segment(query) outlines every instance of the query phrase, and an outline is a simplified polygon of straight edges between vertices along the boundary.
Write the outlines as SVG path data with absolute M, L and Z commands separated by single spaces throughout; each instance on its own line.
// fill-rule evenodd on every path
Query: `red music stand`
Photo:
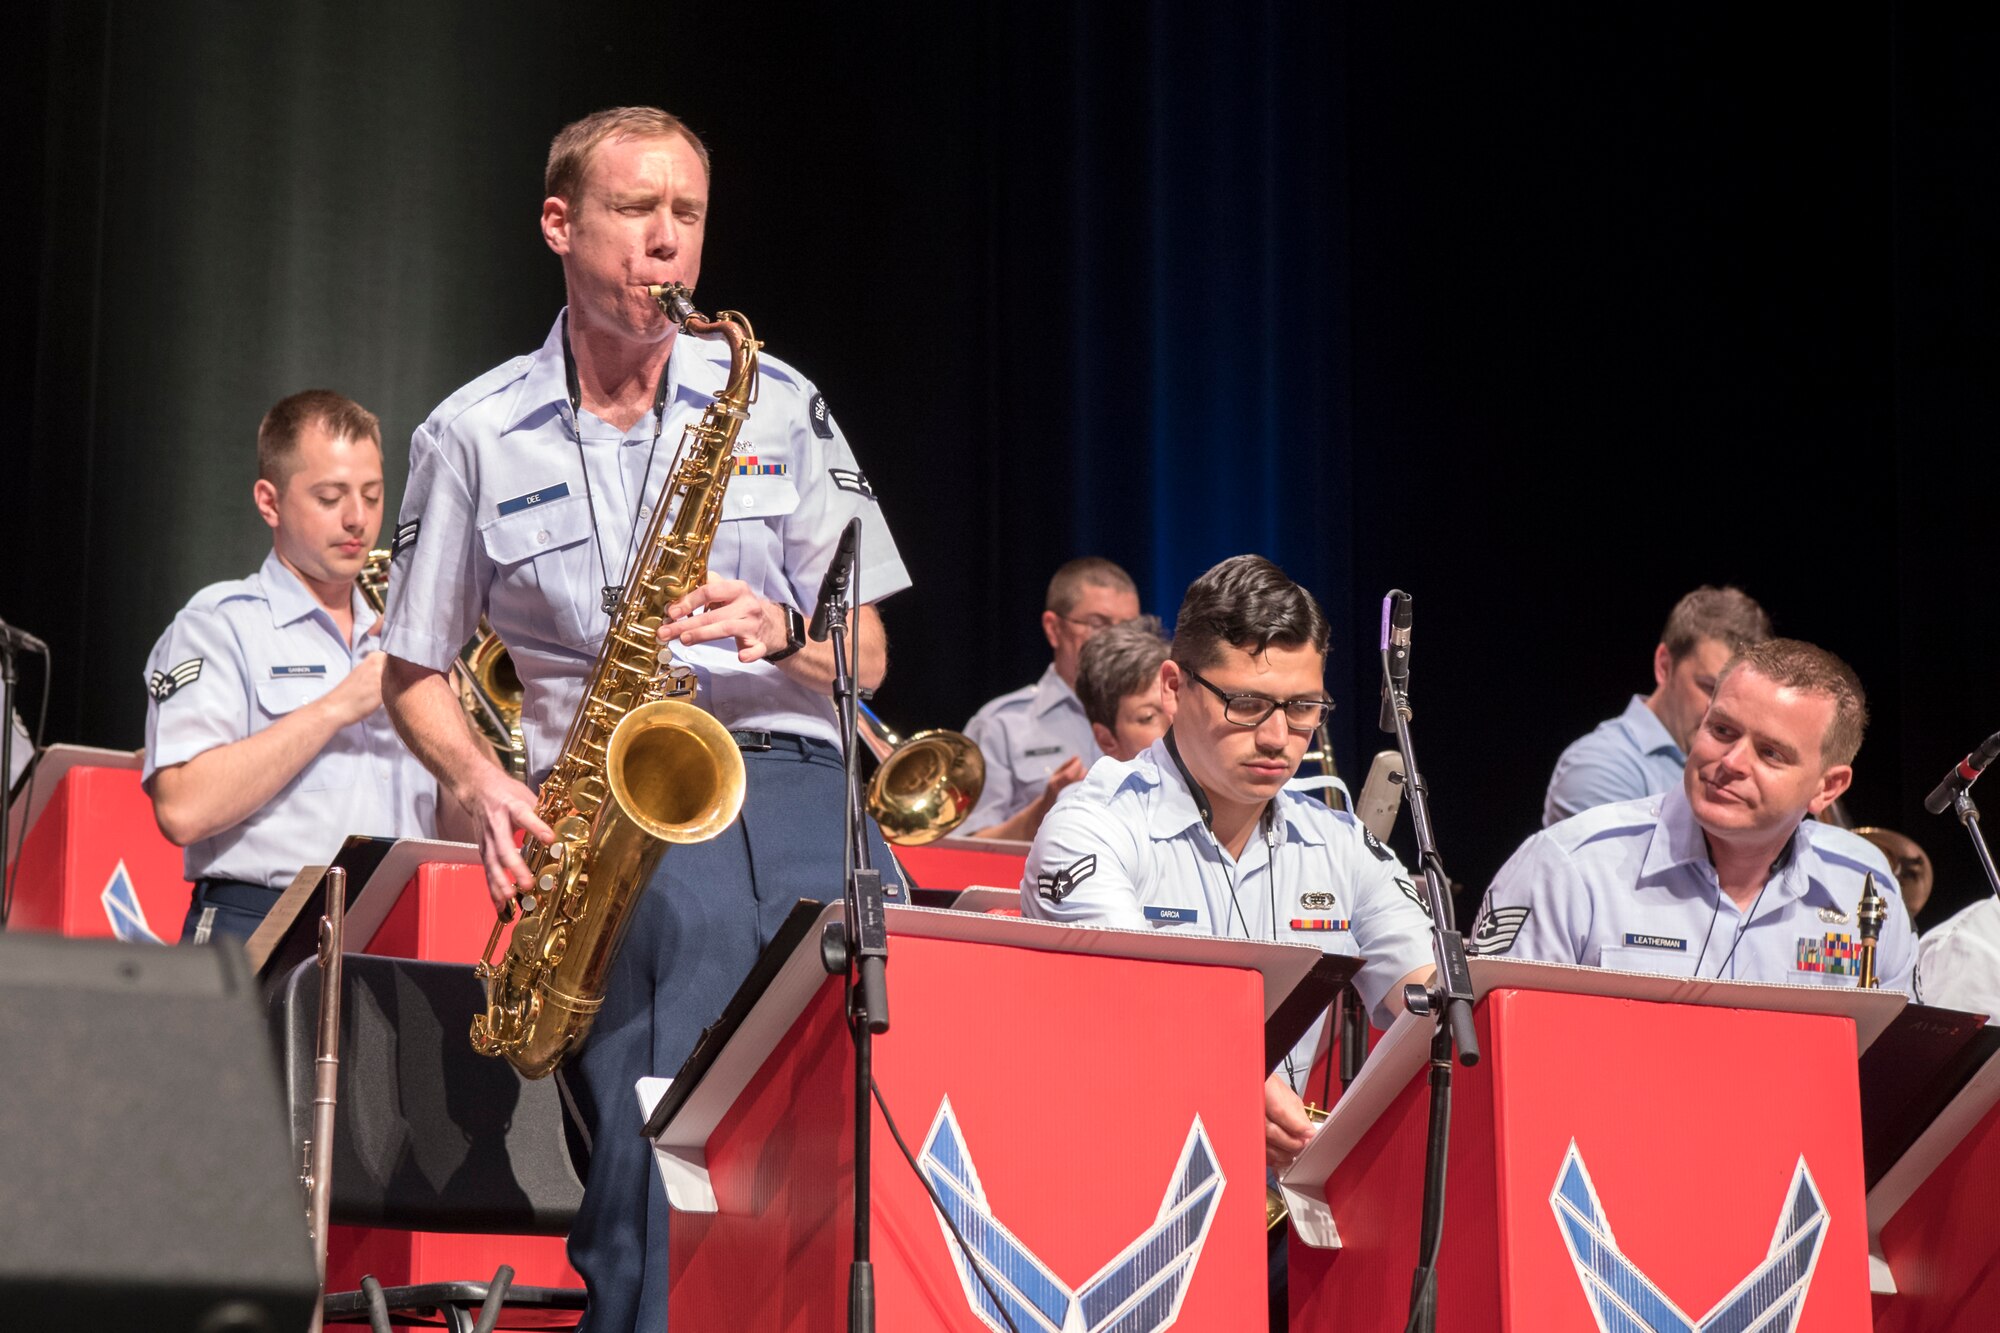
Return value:
M 1987 1333 L 2000 1326 L 2000 1229 L 1993 1225 L 1994 1198 L 2000 1194 L 2000 1057 L 1989 1058 L 1938 1118 L 1869 1192 L 1867 1202 L 1871 1256 L 1877 1293 L 1875 1329 L 1880 1333 Z
M 15 897 L 8 928 L 173 944 L 178 940 L 193 890 L 183 876 L 183 852 L 158 831 L 150 800 L 140 783 L 140 757 L 134 753 L 58 744 L 42 751 L 36 770 L 10 811 Z
M 1262 1098 L 1269 1018 L 1304 977 L 1322 981 L 1323 954 L 1309 948 L 1189 935 L 1074 927 L 949 911 L 890 907 L 889 1032 L 873 1040 L 874 1077 L 905 1141 L 971 1240 L 1008 1278 L 1020 1328 L 1063 1328 L 1071 1312 L 1141 1311 L 1149 1328 L 1261 1328 L 1266 1304 Z M 820 927 L 842 917 L 837 904 L 795 916 L 653 1115 L 656 1155 L 673 1207 L 670 1304 L 673 1327 L 844 1331 L 852 1240 L 853 1048 L 843 1018 L 843 987 L 821 965 Z M 998 1329 L 921 1184 L 875 1107 L 870 1187 L 877 1326 L 885 1330 Z
M 1436 1329 L 1595 1333 L 1599 1330 L 1755 1328 L 1761 1333 L 1867 1333 L 1870 1313 L 1857 1057 L 1907 1002 L 1901 993 L 1687 979 L 1499 959 L 1472 959 L 1482 1063 L 1457 1071 Z M 1406 1014 L 1386 1035 L 1312 1144 L 1283 1177 L 1295 1229 L 1290 1248 L 1293 1331 L 1402 1327 L 1418 1253 L 1428 1102 L 1423 1078 L 1432 1024 Z

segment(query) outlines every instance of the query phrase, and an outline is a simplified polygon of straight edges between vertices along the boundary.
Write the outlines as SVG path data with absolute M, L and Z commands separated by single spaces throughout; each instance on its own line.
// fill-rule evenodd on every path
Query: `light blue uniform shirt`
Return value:
M 1721 891 L 1705 840 L 1682 787 L 1664 794 L 1593 809 L 1532 836 L 1516 851 L 1492 883 L 1468 946 L 1471 952 L 1655 973 L 1795 984 L 1853 985 L 1858 971 L 1856 912 L 1869 871 L 1889 908 L 1877 945 L 1876 970 L 1883 987 L 1909 991 L 1916 952 L 1914 931 L 1880 849 L 1855 834 L 1810 819 L 1802 821 L 1749 915 Z
M 1050 665 L 1036 683 L 988 701 L 965 726 L 964 733 L 978 745 L 986 762 L 986 780 L 980 799 L 963 826 L 969 832 L 1002 822 L 1032 804 L 1043 792 L 1051 775 L 1072 757 L 1080 757 L 1088 769 L 1102 754 L 1078 696 Z
M 1355 984 L 1381 1027 L 1392 1018 L 1385 1002 L 1393 984 L 1431 962 L 1430 922 L 1402 865 L 1351 816 L 1301 792 L 1280 791 L 1263 826 L 1233 859 L 1210 832 L 1184 773 L 1163 738 L 1130 762 L 1100 758 L 1085 779 L 1065 789 L 1034 839 L 1020 888 L 1023 916 L 1057 922 L 1307 944 L 1330 954 L 1366 957 Z M 1296 1091 L 1309 1073 L 1320 1030 L 1317 1023 L 1291 1052 L 1285 1066 Z
M 672 346 L 664 426 L 649 480 L 646 461 L 654 425 L 650 412 L 622 436 L 587 412 L 581 416 L 581 451 L 570 418 L 559 318 L 539 351 L 502 365 L 450 396 L 413 435 L 383 644 L 391 655 L 445 671 L 484 613 L 507 646 L 525 689 L 522 722 L 531 774 L 553 765 L 609 624 L 600 595 L 607 578 L 622 584 L 634 536 L 649 524 L 685 427 L 694 423 L 726 383 L 729 360 L 725 342 L 681 333 Z M 764 355 L 754 405 L 735 445 L 737 461 L 709 557 L 710 577 L 740 579 L 759 595 L 811 615 L 825 570 L 850 517 L 863 518 L 858 600 L 876 602 L 910 583 L 869 484 L 815 387 L 784 362 Z M 734 639 L 673 649 L 697 675 L 698 703 L 730 728 L 787 732 L 838 744 L 832 699 L 797 683 L 769 662 L 740 663 Z
M 273 552 L 250 578 L 211 585 L 195 595 L 153 647 L 145 669 L 149 698 L 143 780 L 149 785 L 159 769 L 178 765 L 218 746 L 243 740 L 333 689 L 378 643 L 365 633 L 377 617 L 356 591 L 353 595 L 353 633 L 351 646 L 310 592 Z M 435 827 L 436 787 L 430 775 L 404 747 L 384 709 L 345 727 L 264 807 L 230 829 L 189 845 L 184 852 L 185 877 L 227 879 L 283 889 L 303 865 L 328 863 L 348 835 L 431 837 Z
M 1543 820 L 1544 828 L 1594 807 L 1663 793 L 1681 785 L 1685 755 L 1642 696 L 1634 695 L 1621 716 L 1607 720 L 1569 746 L 1559 758 L 1546 793 Z

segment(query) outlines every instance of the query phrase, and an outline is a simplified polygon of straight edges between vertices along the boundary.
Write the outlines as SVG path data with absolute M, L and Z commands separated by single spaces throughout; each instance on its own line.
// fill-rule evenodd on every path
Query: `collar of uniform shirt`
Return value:
M 562 344 L 566 308 L 559 312 L 542 346 L 530 356 L 530 367 L 517 384 L 505 415 L 504 433 L 538 425 L 548 414 L 558 413 L 569 404 Z M 684 400 L 697 407 L 707 406 L 725 381 L 728 362 L 726 345 L 718 351 L 715 341 L 677 334 L 669 359 L 669 403 Z
M 1150 816 L 1149 829 L 1154 837 L 1164 840 L 1174 838 L 1194 826 L 1209 828 L 1213 817 L 1205 795 L 1184 766 L 1170 729 L 1143 754 L 1157 774 L 1161 795 Z M 1326 839 L 1307 819 L 1287 819 L 1283 803 L 1289 798 L 1306 799 L 1302 794 L 1282 792 L 1266 806 L 1264 821 L 1267 836 L 1314 845 L 1321 845 Z
M 283 627 L 325 610 L 293 571 L 282 562 L 273 549 L 266 557 L 258 573 L 274 627 Z M 354 633 L 357 637 L 375 621 L 374 612 L 356 592 L 350 592 L 350 607 L 354 616 Z
M 1678 865 L 1708 867 L 1711 879 L 1713 872 L 1705 835 L 1694 816 L 1684 790 L 1676 786 L 1660 797 L 1660 814 L 1655 835 L 1647 848 L 1637 886 L 1646 884 Z M 1770 868 L 1769 882 L 1779 901 L 1815 896 L 1828 905 L 1848 907 L 1828 885 L 1812 843 L 1807 821 L 1802 821 Z
M 1080 699 L 1069 685 L 1063 681 L 1052 662 L 1036 683 L 1030 707 L 1031 715 L 1038 716 L 1066 706 L 1073 706 L 1080 715 L 1083 711 Z
M 1683 752 L 1663 724 L 1647 705 L 1643 696 L 1633 695 L 1619 720 L 1639 750 L 1644 754 L 1667 753 L 1680 757 Z

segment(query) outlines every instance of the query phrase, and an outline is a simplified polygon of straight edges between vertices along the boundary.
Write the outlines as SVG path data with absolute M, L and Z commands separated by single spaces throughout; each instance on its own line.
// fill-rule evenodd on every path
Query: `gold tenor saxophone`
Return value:
M 547 1076 L 582 1041 L 602 1003 L 608 974 L 635 907 L 667 843 L 702 842 L 720 833 L 739 813 L 746 783 L 741 753 L 725 727 L 694 704 L 695 678 L 656 638 L 668 606 L 707 582 L 707 561 L 734 463 L 733 446 L 756 394 L 758 343 L 746 318 L 728 310 L 712 321 L 696 312 L 684 287 L 648 289 L 686 334 L 718 333 L 729 343 L 729 381 L 698 422 L 686 428 L 680 449 L 554 769 L 541 788 L 537 814 L 557 835 L 551 846 L 529 839 L 522 855 L 533 877 L 502 961 L 490 961 L 507 918 L 498 921 L 475 972 L 487 985 L 488 1007 L 471 1025 L 471 1041 L 477 1052 L 506 1058 L 527 1078 Z
M 452 664 L 451 683 L 476 735 L 493 751 L 495 758 L 512 777 L 526 779 L 525 746 L 520 719 L 524 692 L 505 645 L 482 617 L 476 634 Z M 388 548 L 369 551 L 356 581 L 361 594 L 379 617 L 385 611 L 393 554 Z

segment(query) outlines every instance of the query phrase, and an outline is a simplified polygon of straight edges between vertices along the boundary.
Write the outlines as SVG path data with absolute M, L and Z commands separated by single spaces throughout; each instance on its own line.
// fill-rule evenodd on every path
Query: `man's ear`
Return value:
M 1053 650 L 1058 646 L 1058 631 L 1061 619 L 1058 614 L 1050 610 L 1045 610 L 1041 617 L 1041 624 L 1049 647 Z
M 569 201 L 559 196 L 550 196 L 544 200 L 541 216 L 541 230 L 548 247 L 557 255 L 566 255 L 570 248 L 570 232 L 572 219 Z
M 1093 736 L 1102 751 L 1107 755 L 1116 756 L 1118 745 L 1117 738 L 1112 730 L 1099 723 L 1090 723 Z
M 1822 774 L 1820 788 L 1807 807 L 1808 813 L 1817 816 L 1829 806 L 1851 786 L 1853 771 L 1851 765 L 1837 765 L 1829 768 Z
M 279 526 L 279 512 L 278 507 L 279 493 L 277 487 L 264 478 L 260 478 L 253 484 L 253 500 L 261 518 L 274 530 Z
M 1162 663 L 1160 680 L 1162 703 L 1170 714 L 1176 713 L 1185 684 L 1184 673 L 1177 663 L 1170 659 Z
M 1657 644 L 1654 655 L 1653 666 L 1656 689 L 1664 688 L 1671 674 L 1674 660 L 1666 644 Z

